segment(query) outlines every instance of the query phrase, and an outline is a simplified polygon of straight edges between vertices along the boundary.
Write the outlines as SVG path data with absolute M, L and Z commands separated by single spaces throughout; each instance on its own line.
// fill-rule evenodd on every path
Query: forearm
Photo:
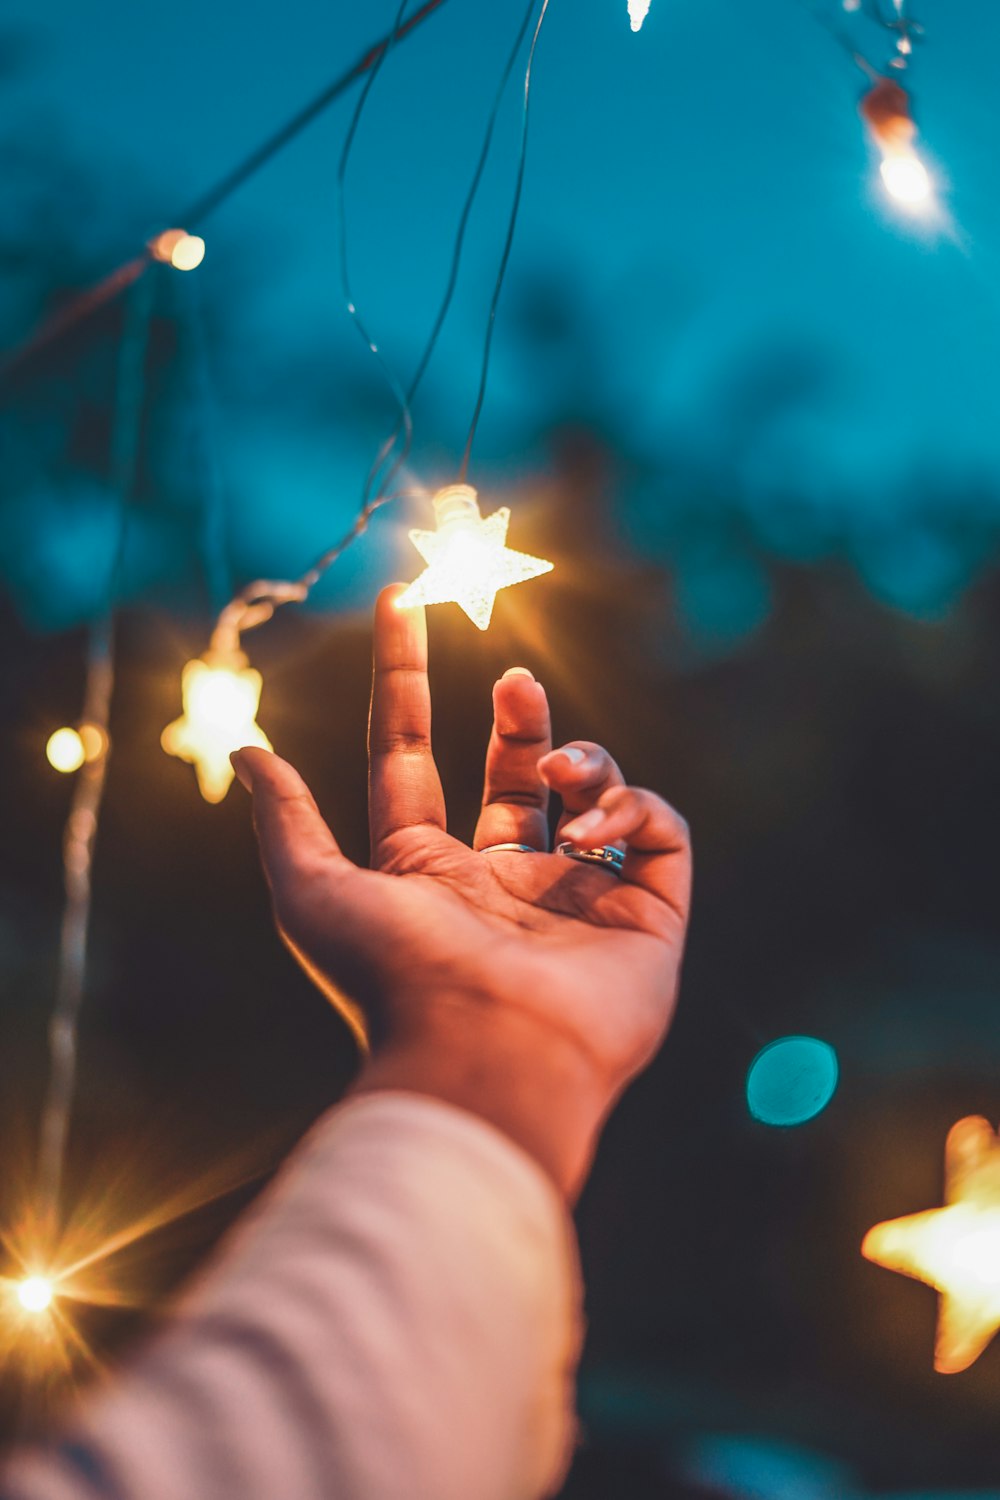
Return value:
M 579 1335 L 578 1291 L 571 1229 L 556 1194 L 532 1162 L 477 1120 L 427 1100 L 384 1094 L 352 1102 L 325 1119 L 242 1232 L 182 1309 L 171 1332 L 159 1339 L 107 1395 L 98 1398 L 71 1441 L 55 1455 L 21 1459 L 0 1491 L 8 1500 L 78 1500 L 111 1493 L 126 1500 L 271 1500 L 279 1494 L 309 1500 L 530 1500 L 557 1484 L 571 1432 L 572 1379 Z

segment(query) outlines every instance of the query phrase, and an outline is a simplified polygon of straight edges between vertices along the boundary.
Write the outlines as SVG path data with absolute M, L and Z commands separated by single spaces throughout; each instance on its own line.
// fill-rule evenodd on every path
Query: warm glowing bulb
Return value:
M 987 1121 L 976 1116 L 960 1120 L 948 1134 L 945 1152 L 945 1206 L 878 1224 L 866 1235 L 861 1252 L 875 1263 L 931 1284 L 939 1292 L 939 1312 L 934 1367 L 942 1373 L 956 1373 L 972 1364 L 1000 1328 L 1000 1142 Z
M 632 32 L 638 32 L 647 16 L 650 8 L 650 0 L 628 0 L 628 10 Z
M 399 608 L 456 602 L 479 629 L 487 630 L 498 590 L 552 571 L 552 563 L 510 549 L 505 545 L 510 513 L 505 506 L 484 519 L 481 515 L 474 487 L 462 484 L 447 487 L 433 496 L 437 525 L 436 531 L 411 530 L 410 539 L 429 566 L 397 600 Z
M 80 733 L 71 727 L 64 727 L 55 731 L 49 738 L 46 745 L 46 755 L 49 762 L 57 771 L 68 774 L 78 770 L 84 763 L 87 758 L 86 748 Z
M 887 154 L 881 164 L 880 171 L 884 185 L 892 198 L 906 207 L 920 207 L 926 205 L 932 197 L 933 190 L 930 177 L 926 169 L 914 152 Z
M 189 271 L 198 267 L 204 259 L 206 247 L 204 240 L 181 229 L 172 229 L 163 232 L 152 241 L 150 248 L 155 259 L 182 271 Z
M 227 655 L 208 653 L 205 658 L 188 661 L 182 672 L 183 715 L 164 729 L 160 740 L 164 751 L 194 764 L 200 791 L 207 802 L 218 803 L 225 797 L 234 777 L 229 757 L 231 752 L 247 746 L 271 750 L 271 744 L 255 721 L 262 688 L 262 675 L 248 665 L 242 653 Z
M 53 1299 L 53 1290 L 50 1280 L 40 1276 L 30 1276 L 19 1284 L 17 1291 L 18 1300 L 26 1311 L 36 1313 L 46 1310 L 50 1305 Z

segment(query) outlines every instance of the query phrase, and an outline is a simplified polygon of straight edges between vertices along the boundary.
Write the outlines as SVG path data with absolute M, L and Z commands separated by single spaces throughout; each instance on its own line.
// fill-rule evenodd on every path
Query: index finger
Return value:
M 397 584 L 381 591 L 375 607 L 373 680 L 369 732 L 369 818 L 373 864 L 378 864 L 383 845 L 399 829 L 429 824 L 444 830 L 446 819 L 444 796 L 431 748 L 431 704 L 427 668 L 427 642 L 424 610 L 420 607 L 400 610 L 396 603 L 405 586 Z

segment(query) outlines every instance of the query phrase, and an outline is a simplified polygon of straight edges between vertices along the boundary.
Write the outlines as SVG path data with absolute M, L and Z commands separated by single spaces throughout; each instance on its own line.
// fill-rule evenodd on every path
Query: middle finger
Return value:
M 520 843 L 544 852 L 548 842 L 547 810 L 549 789 L 538 772 L 538 762 L 552 747 L 549 707 L 544 689 L 525 668 L 512 668 L 494 686 L 494 724 L 487 753 L 483 806 L 474 837 L 474 847 L 481 850 L 503 842 Z

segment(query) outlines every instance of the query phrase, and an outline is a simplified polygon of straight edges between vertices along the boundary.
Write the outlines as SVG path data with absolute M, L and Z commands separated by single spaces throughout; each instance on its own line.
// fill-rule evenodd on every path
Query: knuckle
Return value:
M 542 786 L 537 788 L 499 788 L 492 790 L 488 800 L 490 804 L 504 804 L 522 808 L 534 810 L 547 806 L 547 789 Z
M 411 730 L 403 728 L 383 729 L 372 736 L 371 749 L 374 754 L 424 754 L 429 751 L 430 743 L 426 733 L 420 730 Z

